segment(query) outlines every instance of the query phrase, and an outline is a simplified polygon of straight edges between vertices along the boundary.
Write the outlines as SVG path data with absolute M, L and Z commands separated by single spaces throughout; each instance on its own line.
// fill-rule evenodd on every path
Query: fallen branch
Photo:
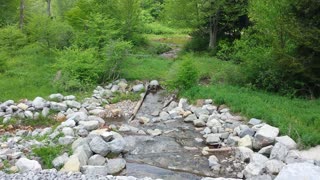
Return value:
M 145 98 L 147 95 L 149 91 L 149 84 L 147 84 L 146 87 L 146 93 L 145 91 L 144 95 L 139 101 L 134 109 L 133 114 L 128 121 L 129 122 L 130 122 L 136 117 L 136 113 L 137 114 L 145 99 Z

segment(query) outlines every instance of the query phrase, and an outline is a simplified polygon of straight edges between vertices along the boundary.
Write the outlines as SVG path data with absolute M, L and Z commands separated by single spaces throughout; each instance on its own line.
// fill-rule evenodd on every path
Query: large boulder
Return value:
M 275 159 L 279 160 L 284 161 L 289 151 L 288 147 L 281 143 L 276 143 L 272 150 L 270 155 L 270 159 Z
M 257 131 L 254 137 L 254 141 L 253 145 L 255 149 L 261 149 L 263 147 L 270 145 L 274 143 L 275 139 L 278 135 L 279 133 L 279 129 L 275 127 L 271 126 L 267 124 L 266 124 L 257 130 Z
M 77 122 L 82 121 L 86 121 L 88 119 L 88 115 L 84 112 L 79 111 L 79 112 L 72 113 L 68 115 L 67 114 L 67 119 L 71 119 Z
M 94 154 L 96 155 L 91 156 L 88 161 L 88 165 L 97 166 L 102 166 L 106 164 L 106 159 L 102 156 L 98 154 Z
M 86 130 L 90 131 L 95 130 L 99 128 L 99 122 L 97 121 L 81 121 L 80 120 L 79 125 L 82 125 Z
M 134 86 L 133 85 L 132 90 L 135 92 L 139 92 L 143 90 L 144 89 L 144 85 L 143 84 L 139 84 Z
M 67 153 L 65 153 L 55 158 L 52 162 L 52 163 L 55 168 L 59 168 L 59 167 L 64 165 L 68 160 L 68 158 L 69 158 Z
M 81 171 L 83 174 L 90 175 L 94 175 L 107 176 L 108 174 L 108 167 L 106 166 L 96 166 L 86 165 L 88 166 L 83 166 L 81 167 Z
M 318 166 L 316 166 L 310 163 L 292 163 L 294 164 L 289 164 L 284 167 L 280 172 L 279 175 L 274 179 L 277 180 L 319 180 L 320 174 L 320 167 Z
M 104 141 L 102 137 L 98 136 L 95 136 L 91 141 L 89 144 L 92 151 L 96 153 L 101 155 L 102 156 L 106 156 L 111 150 L 110 151 L 110 146 Z
M 63 103 L 51 102 L 50 104 L 50 108 L 55 111 L 66 111 L 67 109 L 67 105 Z
M 41 166 L 38 162 L 34 160 L 30 160 L 26 158 L 20 158 L 15 164 L 21 173 L 22 172 L 35 171 L 42 170 Z
M 265 165 L 265 164 L 268 160 L 268 158 L 258 153 L 256 153 L 252 155 L 250 159 L 250 163 L 246 166 L 243 172 L 245 177 L 248 179 L 253 177 L 262 175 L 264 171 Z

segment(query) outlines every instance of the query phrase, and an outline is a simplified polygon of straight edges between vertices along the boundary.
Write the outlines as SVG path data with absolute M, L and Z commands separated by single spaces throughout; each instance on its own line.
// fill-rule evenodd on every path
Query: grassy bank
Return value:
M 193 99 L 206 98 L 212 98 L 217 104 L 226 104 L 231 108 L 233 112 L 238 112 L 249 118 L 253 117 L 262 119 L 270 124 L 280 128 L 281 134 L 286 134 L 294 138 L 301 145 L 308 146 L 312 146 L 320 144 L 320 100 L 316 100 L 312 101 L 299 99 L 292 99 L 276 95 L 234 86 L 217 84 L 218 85 L 203 86 L 195 87 L 183 93 L 183 96 Z

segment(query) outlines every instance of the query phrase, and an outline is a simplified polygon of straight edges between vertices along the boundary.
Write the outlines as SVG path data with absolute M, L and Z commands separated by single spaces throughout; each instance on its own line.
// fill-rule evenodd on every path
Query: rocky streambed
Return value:
M 63 122 L 56 128 L 49 127 L 32 130 L 24 129 L 18 129 L 8 132 L 2 132 L 0 140 L 1 149 L 0 154 L 0 179 L 164 179 L 201 179 L 205 180 L 218 179 L 275 179 L 280 180 L 291 179 L 318 179 L 320 175 L 319 159 L 307 157 L 297 149 L 297 145 L 290 137 L 280 134 L 278 128 L 269 125 L 258 119 L 252 118 L 247 122 L 243 117 L 232 114 L 226 106 L 216 106 L 211 99 L 198 101 L 197 105 L 190 105 L 187 99 L 175 99 L 164 90 L 160 90 L 158 81 L 151 81 L 148 85 L 141 83 L 130 84 L 124 80 L 118 80 L 105 87 L 98 86 L 93 92 L 92 97 L 85 99 L 81 102 L 76 101 L 76 97 L 57 94 L 50 95 L 48 100 L 38 97 L 33 100 L 16 103 L 10 100 L 0 104 L 0 115 L 4 124 L 8 124 L 13 119 L 26 120 L 49 116 L 50 112 L 55 111 L 55 118 Z M 33 154 L 32 147 L 56 147 L 57 145 L 70 147 L 70 151 L 57 155 L 52 162 L 55 169 L 43 170 L 42 164 L 43 160 Z M 109 104 L 110 100 L 118 94 L 140 93 L 149 88 L 154 91 L 148 91 L 141 106 L 138 111 L 138 102 L 124 101 L 114 104 Z

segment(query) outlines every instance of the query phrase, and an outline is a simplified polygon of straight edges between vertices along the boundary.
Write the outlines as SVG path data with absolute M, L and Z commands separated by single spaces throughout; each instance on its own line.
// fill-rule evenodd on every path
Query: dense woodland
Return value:
M 0 100 L 43 97 L 55 92 L 85 94 L 98 84 L 104 84 L 112 80 L 122 78 L 129 80 L 145 80 L 158 79 L 170 90 L 178 89 L 181 96 L 186 96 L 192 99 L 199 98 L 213 98 L 217 104 L 228 104 L 235 111 L 250 117 L 262 118 L 279 127 L 286 133 L 308 145 L 320 144 L 319 126 L 319 111 L 320 103 L 317 99 L 320 95 L 320 1 L 314 0 L 153 0 L 0 0 Z M 177 58 L 171 59 L 162 58 L 158 55 L 176 48 L 181 49 Z

